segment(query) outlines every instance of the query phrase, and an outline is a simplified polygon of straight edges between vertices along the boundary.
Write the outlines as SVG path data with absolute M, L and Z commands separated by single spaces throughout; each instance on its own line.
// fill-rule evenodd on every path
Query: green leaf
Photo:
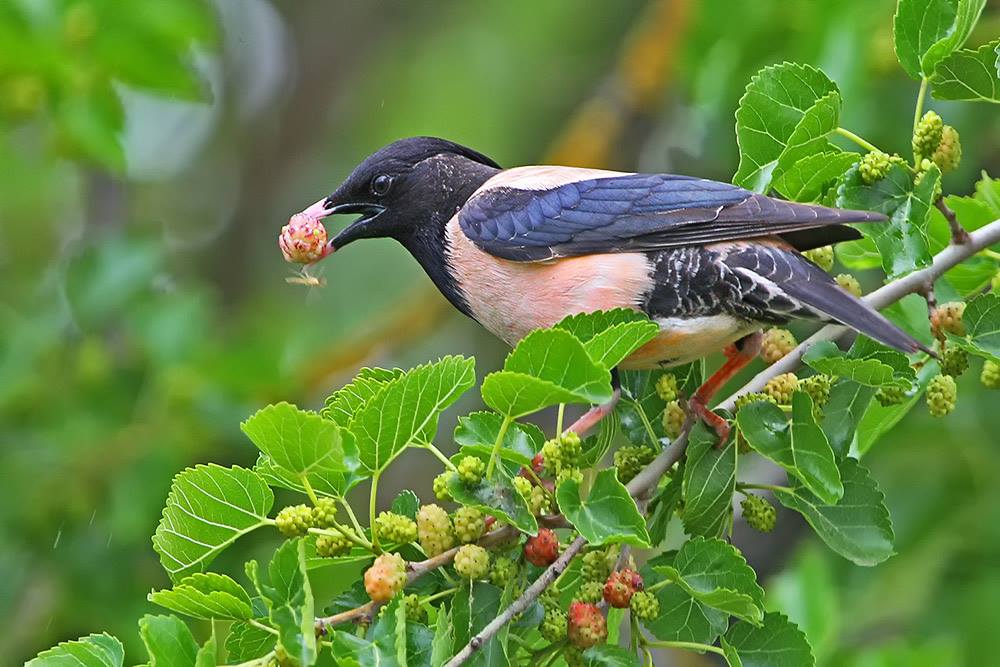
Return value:
M 716 435 L 708 431 L 702 424 L 697 424 L 691 433 L 686 456 L 683 479 L 683 497 L 684 501 L 683 522 L 687 534 L 709 537 L 720 537 L 728 531 L 732 522 L 732 496 L 735 490 L 737 462 L 737 448 L 731 443 L 723 448 L 716 447 Z
M 856 240 L 839 243 L 835 246 L 837 259 L 847 268 L 858 270 L 866 270 L 881 267 L 881 256 L 873 240 L 868 237 Z
M 859 424 L 870 404 L 876 389 L 838 378 L 831 389 L 830 396 L 823 410 L 822 427 L 835 454 L 838 459 L 847 456 Z
M 276 642 L 276 636 L 262 629 L 245 622 L 236 622 L 231 625 L 230 630 L 225 642 L 226 651 L 229 662 L 235 664 L 246 662 L 262 657 L 274 649 Z
M 189 628 L 181 620 L 174 616 L 164 616 L 145 615 L 139 622 L 140 634 L 149 656 L 149 667 L 194 667 L 199 649 Z
M 268 458 L 270 463 L 297 477 L 322 477 L 327 474 L 348 471 L 343 443 L 344 435 L 336 423 L 323 418 L 317 413 L 303 411 L 288 403 L 283 402 L 263 408 L 241 424 L 241 429 L 249 438 Z
M 779 465 L 796 478 L 810 491 L 826 503 L 836 503 L 844 492 L 833 451 L 822 429 L 818 426 L 812 413 L 813 406 L 811 398 L 803 392 L 797 391 L 793 394 L 792 407 L 792 420 L 790 425 L 781 407 L 769 402 L 759 401 L 743 407 L 738 413 L 737 420 L 740 430 L 754 449 Z
M 801 630 L 781 614 L 770 612 L 764 615 L 763 625 L 759 627 L 746 623 L 735 623 L 724 636 L 723 647 L 730 665 L 740 665 L 744 667 L 810 667 L 816 663 L 810 646 Z M 730 658 L 735 652 L 740 662 L 732 662 Z
M 453 652 L 460 650 L 481 630 L 501 612 L 502 592 L 493 585 L 480 582 L 462 585 L 453 598 L 452 613 L 454 636 Z M 506 628 L 481 646 L 465 664 L 477 667 L 487 666 L 492 667 L 506 667 L 508 661 L 505 648 Z
M 501 415 L 490 412 L 475 412 L 459 418 L 454 434 L 454 440 L 463 450 L 467 448 L 471 451 L 489 455 L 498 436 L 504 419 Z M 529 465 L 533 457 L 541 448 L 545 440 L 544 433 L 534 424 L 523 424 L 514 422 L 509 424 L 501 445 L 500 456 L 504 459 L 522 465 Z
M 640 663 L 637 655 L 633 652 L 620 647 L 607 644 L 597 645 L 584 651 L 583 656 L 585 667 L 640 667 Z
M 218 643 L 213 625 L 209 638 L 200 646 L 195 658 L 195 667 L 217 667 Z
M 268 608 L 271 624 L 279 630 L 278 645 L 302 667 L 316 663 L 318 649 L 314 624 L 315 612 L 313 595 L 308 577 L 305 559 L 304 539 L 292 539 L 285 542 L 274 554 L 268 567 L 269 585 L 261 587 Z
M 160 521 L 153 538 L 153 545 L 160 557 L 161 563 L 173 581 L 178 581 L 195 572 L 205 570 L 217 554 L 244 535 L 266 524 L 268 514 L 273 504 L 273 493 L 262 478 L 252 471 L 239 467 L 225 468 L 212 464 L 186 469 L 175 477 Z
M 605 469 L 597 473 L 587 499 L 581 500 L 579 482 L 569 479 L 562 482 L 557 489 L 557 499 L 560 509 L 569 522 L 593 545 L 623 543 L 647 547 L 651 544 L 644 520 L 632 498 L 625 487 L 618 479 L 614 469 Z
M 473 485 L 466 484 L 456 475 L 449 480 L 449 492 L 457 502 L 483 510 L 488 514 L 494 514 L 516 526 L 519 530 L 532 534 L 537 533 L 537 522 L 523 497 L 517 492 L 510 478 L 501 472 L 490 479 L 485 478 Z
M 825 504 L 796 482 L 789 491 L 779 490 L 774 493 L 781 504 L 800 513 L 829 547 L 842 556 L 859 565 L 871 566 L 880 563 L 893 555 L 893 531 L 888 511 L 884 504 L 884 496 L 866 469 L 852 458 L 844 458 L 840 463 L 840 472 L 844 487 L 844 495 L 837 504 Z
M 171 589 L 150 592 L 148 600 L 172 611 L 196 618 L 207 619 L 240 620 L 251 619 L 252 609 L 250 597 L 240 585 L 226 575 L 214 573 L 196 573 L 183 579 Z
M 124 650 L 120 641 L 114 637 L 107 634 L 92 634 L 76 640 L 64 642 L 40 653 L 34 658 L 26 663 L 24 667 L 122 667 L 124 659 Z
M 916 386 L 902 403 L 893 405 L 883 406 L 876 401 L 870 401 L 857 427 L 856 447 L 859 456 L 864 456 L 881 436 L 895 426 L 920 400 L 931 378 L 940 372 L 938 364 L 932 362 L 924 365 L 917 374 Z
M 674 585 L 669 585 L 656 591 L 655 594 L 660 604 L 660 615 L 655 619 L 644 622 L 645 627 L 659 639 L 666 641 L 679 641 L 712 644 L 720 634 L 726 630 L 729 622 L 729 615 L 722 611 L 708 607 L 696 600 L 682 588 Z
M 881 256 L 883 268 L 891 279 L 931 264 L 927 226 L 934 193 L 940 178 L 940 170 L 933 164 L 918 184 L 914 185 L 907 168 L 894 163 L 884 178 L 871 185 L 865 184 L 861 177 L 857 165 L 847 172 L 838 192 L 837 207 L 877 211 L 888 216 L 890 221 L 861 225 L 864 231 L 875 243 Z
M 345 461 L 352 469 L 346 472 L 315 471 L 307 477 L 314 493 L 334 497 L 343 497 L 355 486 L 370 475 L 359 469 L 358 451 L 353 436 L 349 433 L 343 432 L 344 437 Z M 261 453 L 252 469 L 272 487 L 289 489 L 302 493 L 307 493 L 300 477 L 282 467 L 276 465 L 265 455 Z
M 955 338 L 951 339 L 961 343 L 963 348 L 974 354 L 1000 362 L 1000 295 L 993 293 L 980 296 L 968 302 L 963 315 L 963 320 L 967 334 L 964 339 Z
M 892 350 L 882 349 L 867 355 L 861 356 L 854 353 L 844 353 L 831 341 L 821 341 L 810 348 L 803 357 L 803 362 L 818 372 L 849 380 L 869 387 L 898 387 L 906 390 L 911 387 L 915 378 L 915 374 L 904 354 Z
M 394 513 L 414 519 L 420 507 L 420 501 L 418 496 L 412 490 L 405 489 L 396 496 L 391 505 L 390 510 Z
M 799 160 L 812 154 L 836 150 L 824 137 L 837 126 L 840 102 L 836 86 L 822 71 L 807 65 L 784 63 L 762 69 L 752 78 L 736 112 L 736 130 L 740 153 L 740 165 L 733 180 L 735 184 L 763 193 L 767 191 L 772 180 Z
M 658 493 L 649 504 L 649 513 L 648 528 L 651 540 L 651 546 L 655 547 L 663 543 L 666 537 L 668 527 L 674 515 L 681 498 L 683 473 L 683 469 L 679 469 L 670 475 L 668 482 L 660 488 Z
M 359 637 L 344 631 L 337 631 L 333 637 L 333 654 L 342 660 L 337 664 L 363 667 L 407 667 L 405 607 L 401 604 L 401 596 L 396 596 L 387 605 L 365 637 Z
M 572 315 L 559 322 L 554 328 L 568 331 L 584 344 L 585 349 L 595 362 L 607 369 L 613 368 L 644 344 L 654 338 L 659 331 L 659 326 L 649 320 L 647 316 L 640 312 L 628 309 L 615 309 L 611 310 Z
M 431 665 L 443 665 L 453 654 L 453 643 L 454 627 L 451 621 L 451 614 L 443 605 L 438 609 L 437 618 L 431 652 Z
M 742 555 L 736 548 L 720 539 L 695 537 L 685 542 L 670 565 L 654 566 L 654 571 L 663 575 L 684 590 L 690 596 L 704 605 L 757 624 L 763 620 L 764 591 L 757 583 L 755 574 Z
M 607 369 L 593 361 L 583 344 L 565 329 L 547 329 L 532 332 L 522 339 L 506 359 L 503 371 L 490 374 L 484 380 L 481 390 L 484 401 L 491 407 L 505 415 L 516 418 L 559 403 L 607 403 L 612 397 L 610 373 Z
M 980 101 L 1000 103 L 1000 74 L 995 66 L 998 61 L 997 51 L 1000 47 L 1000 40 L 996 40 L 975 50 L 960 50 L 953 53 L 937 64 L 932 82 L 932 93 L 935 98 L 947 100 Z
M 787 168 L 774 180 L 773 187 L 787 199 L 798 202 L 817 202 L 854 163 L 858 162 L 861 156 L 852 152 L 827 151 L 810 155 L 799 160 Z
M 914 79 L 930 76 L 939 62 L 961 46 L 969 36 L 985 5 L 985 0 L 899 0 L 894 20 L 894 30 L 895 48 L 898 59 L 904 70 Z
M 419 366 L 386 383 L 375 397 L 370 400 L 354 415 L 350 427 L 355 436 L 362 468 L 374 474 L 379 473 L 405 448 L 413 443 L 430 441 L 436 431 L 440 414 L 475 383 L 474 359 L 450 355 L 435 363 Z
M 348 428 L 356 412 L 381 391 L 385 384 L 401 376 L 405 372 L 400 369 L 362 368 L 353 380 L 327 398 L 325 402 L 325 406 L 320 413 L 322 417 L 332 420 L 343 428 Z

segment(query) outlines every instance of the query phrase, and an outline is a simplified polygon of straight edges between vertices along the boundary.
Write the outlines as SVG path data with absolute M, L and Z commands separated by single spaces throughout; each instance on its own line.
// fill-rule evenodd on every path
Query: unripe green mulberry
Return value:
M 678 398 L 678 382 L 676 376 L 671 373 L 665 373 L 658 378 L 656 384 L 656 392 L 660 399 L 668 403 Z
M 799 388 L 810 396 L 815 406 L 822 406 L 828 401 L 834 378 L 825 374 L 817 374 L 799 381 Z
M 886 176 L 890 168 L 891 163 L 889 154 L 879 151 L 872 151 L 863 156 L 859 164 L 859 174 L 863 182 L 868 185 L 872 185 Z
M 572 467 L 577 465 L 582 451 L 582 441 L 576 433 L 567 430 L 561 435 L 545 442 L 541 450 L 545 469 L 550 475 L 556 475 L 565 467 Z
M 634 594 L 630 601 L 630 607 L 633 614 L 641 620 L 651 620 L 659 617 L 660 607 L 659 602 L 654 594 L 646 591 L 639 591 Z
M 772 531 L 776 524 L 776 511 L 772 504 L 764 498 L 757 495 L 749 495 L 741 502 L 741 506 L 743 513 L 743 517 L 747 524 L 758 531 L 767 533 Z
M 861 297 L 863 292 L 859 281 L 851 274 L 842 273 L 837 275 L 835 278 L 836 283 L 843 289 L 856 297 Z
M 797 342 L 794 336 L 789 330 L 781 328 L 770 328 L 764 334 L 760 355 L 767 364 L 773 364 L 793 350 L 796 346 Z
M 940 116 L 932 110 L 926 112 L 916 126 L 912 139 L 913 152 L 917 162 L 932 156 L 938 148 L 942 139 L 944 124 Z
M 961 348 L 949 347 L 944 353 L 941 358 L 941 369 L 944 374 L 954 377 L 958 377 L 968 369 L 969 361 L 967 352 Z
M 379 540 L 402 544 L 413 542 L 417 539 L 418 532 L 416 523 L 411 519 L 402 515 L 390 512 L 381 512 L 375 520 L 375 532 Z
M 445 471 L 436 476 L 433 481 L 433 491 L 436 498 L 445 502 L 453 499 L 448 489 L 450 481 L 458 474 L 453 471 Z
M 313 514 L 311 508 L 303 504 L 284 507 L 277 515 L 275 520 L 276 526 L 281 533 L 288 537 L 301 536 L 307 534 L 309 528 L 313 526 Z
M 791 403 L 793 393 L 798 387 L 798 379 L 794 373 L 783 373 L 771 379 L 763 388 L 763 392 L 771 397 L 780 405 L 787 405 Z
M 599 603 L 603 598 L 603 593 L 604 585 L 599 581 L 585 581 L 580 587 L 574 597 L 575 600 L 581 601 L 587 603 Z
M 549 513 L 551 511 L 550 498 L 544 489 L 538 486 L 533 486 L 528 500 L 529 510 L 536 516 Z
M 671 439 L 676 438 L 680 435 L 686 416 L 684 409 L 676 399 L 668 403 L 662 417 L 664 430 Z
M 752 393 L 743 394 L 737 397 L 734 402 L 734 409 L 738 412 L 739 410 L 747 405 L 757 402 L 764 401 L 772 403 L 777 403 L 774 397 L 766 393 L 760 392 L 750 392 Z
M 927 386 L 926 400 L 930 414 L 936 417 L 944 417 L 954 409 L 957 398 L 957 386 L 953 377 L 944 374 L 933 377 Z
M 416 594 L 407 594 L 403 599 L 407 621 L 418 623 L 422 623 L 426 621 L 426 610 L 420 602 L 420 597 Z
M 337 507 L 334 499 L 326 497 L 320 497 L 312 510 L 312 526 L 319 528 L 327 528 L 333 526 L 336 522 Z
M 490 581 L 496 586 L 503 589 L 517 574 L 518 566 L 515 560 L 508 557 L 502 557 L 496 559 L 490 571 Z
M 464 456 L 459 463 L 457 473 L 462 481 L 468 485 L 475 485 L 481 481 L 486 469 L 486 463 L 480 458 L 473 456 Z
M 987 360 L 984 364 L 980 376 L 980 380 L 983 385 L 990 389 L 1000 389 L 1000 363 L 992 360 Z
M 914 179 L 914 184 L 918 186 L 922 183 L 925 178 L 934 164 L 930 159 L 924 158 L 917 166 L 916 175 Z M 930 200 L 935 201 L 942 196 L 942 184 L 940 178 L 935 181 Z
M 445 510 L 434 504 L 422 506 L 418 511 L 416 519 L 419 541 L 422 548 L 429 557 L 435 556 L 452 547 L 456 543 L 450 518 Z
M 474 542 L 482 536 L 485 525 L 483 514 L 480 510 L 473 507 L 463 506 L 458 509 L 455 513 L 453 521 L 456 535 L 461 543 L 469 543 Z
M 962 149 L 958 132 L 951 125 L 944 125 L 942 129 L 941 141 L 931 157 L 932 160 L 940 169 L 944 173 L 951 171 L 957 168 L 960 162 L 962 154 Z
M 907 396 L 906 392 L 903 388 L 896 386 L 881 387 L 876 393 L 875 397 L 882 406 L 886 407 L 903 403 Z
M 588 581 L 597 582 L 603 585 L 610 573 L 610 564 L 608 560 L 608 551 L 601 549 L 587 552 L 581 559 L 581 575 L 584 580 Z
M 330 535 L 319 535 L 316 540 L 316 548 L 317 554 L 321 557 L 336 557 L 349 552 L 352 547 L 352 542 L 346 537 L 342 535 Z
M 456 572 L 464 578 L 472 580 L 485 579 L 489 573 L 489 567 L 490 561 L 488 552 L 483 547 L 473 544 L 464 544 L 458 551 L 455 556 L 454 565 Z
M 930 321 L 932 334 L 940 340 L 944 339 L 947 332 L 961 337 L 966 334 L 963 317 L 966 304 L 963 302 L 947 302 L 938 306 L 931 312 Z
M 834 262 L 834 251 L 833 246 L 822 246 L 802 253 L 807 259 L 815 264 L 825 271 L 829 271 L 833 268 Z
M 563 467 L 556 476 L 555 483 L 557 487 L 565 481 L 571 480 L 581 484 L 583 481 L 583 475 L 582 470 L 578 467 Z
M 617 450 L 614 455 L 614 462 L 616 469 L 618 479 L 623 483 L 627 483 L 633 479 L 638 472 L 655 458 L 655 452 L 651 447 L 645 446 L 624 446 Z
M 566 638 L 567 630 L 567 614 L 560 609 L 556 608 L 550 608 L 545 611 L 543 621 L 539 628 L 540 633 L 545 640 L 551 643 L 561 641 Z
M 520 476 L 515 476 L 512 481 L 513 486 L 520 496 L 527 501 L 530 497 L 532 489 L 532 482 L 527 478 Z

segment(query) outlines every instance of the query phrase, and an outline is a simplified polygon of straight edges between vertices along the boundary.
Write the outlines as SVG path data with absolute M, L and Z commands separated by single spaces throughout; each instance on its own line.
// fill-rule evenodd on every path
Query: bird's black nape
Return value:
M 380 149 L 370 156 L 364 162 L 378 162 L 389 161 L 403 164 L 414 165 L 424 160 L 437 155 L 450 154 L 461 156 L 478 163 L 497 169 L 501 169 L 500 165 L 483 153 L 454 142 L 436 137 L 424 136 L 418 136 L 396 140 Z

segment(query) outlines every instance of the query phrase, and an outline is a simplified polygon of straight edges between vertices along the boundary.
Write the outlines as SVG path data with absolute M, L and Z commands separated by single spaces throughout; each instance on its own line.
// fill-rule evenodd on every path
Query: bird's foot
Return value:
M 707 406 L 703 400 L 698 400 L 697 395 L 688 402 L 688 408 L 693 414 L 710 428 L 716 432 L 718 439 L 717 446 L 721 448 L 727 441 L 731 432 L 731 426 L 727 420 L 710 409 Z
M 723 446 L 730 435 L 731 427 L 727 421 L 707 407 L 709 400 L 733 377 L 753 360 L 759 354 L 764 336 L 759 331 L 746 336 L 724 350 L 726 362 L 701 385 L 689 401 L 689 409 L 708 426 L 714 430 L 720 439 L 716 446 Z

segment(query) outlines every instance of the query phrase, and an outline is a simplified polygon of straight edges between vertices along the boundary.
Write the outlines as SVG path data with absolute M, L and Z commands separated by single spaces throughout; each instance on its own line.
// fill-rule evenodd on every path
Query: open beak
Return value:
M 382 205 L 367 203 L 338 203 L 334 201 L 333 195 L 318 201 L 297 214 L 315 220 L 319 220 L 335 214 L 349 214 L 358 213 L 362 215 L 354 221 L 327 243 L 327 255 L 348 243 L 361 238 L 374 237 L 380 235 L 375 228 L 374 221 L 386 208 Z

